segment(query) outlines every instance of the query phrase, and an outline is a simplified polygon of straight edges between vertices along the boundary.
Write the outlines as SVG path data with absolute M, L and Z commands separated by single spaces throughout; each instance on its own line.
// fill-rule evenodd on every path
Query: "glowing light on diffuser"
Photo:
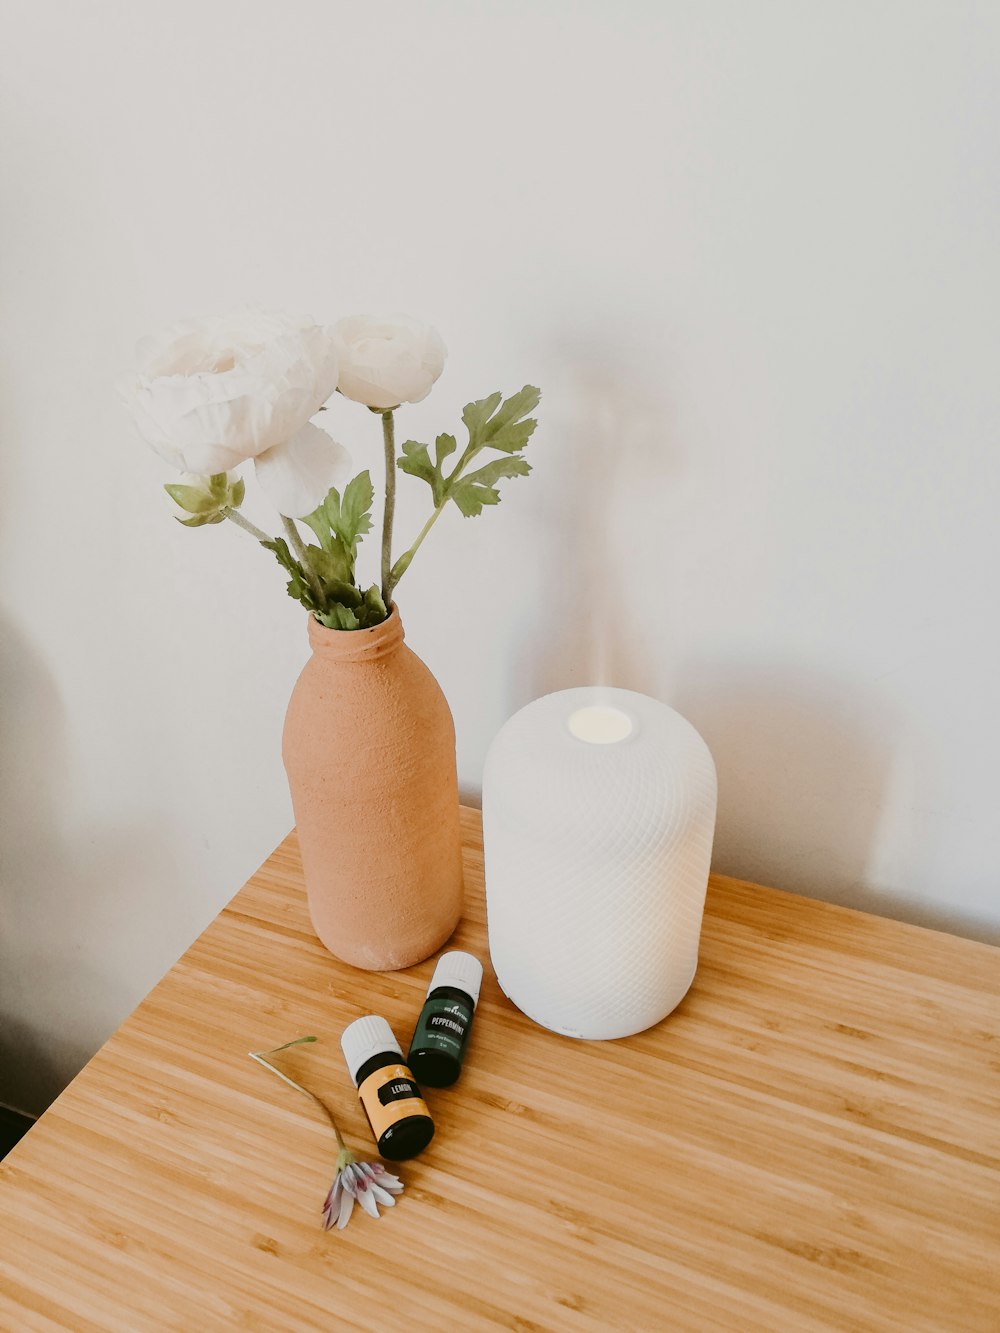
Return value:
M 593 744 L 611 744 L 619 742 L 629 736 L 634 730 L 633 723 L 628 714 L 617 708 L 599 705 L 594 705 L 578 709 L 569 716 L 567 723 L 569 731 L 580 740 Z

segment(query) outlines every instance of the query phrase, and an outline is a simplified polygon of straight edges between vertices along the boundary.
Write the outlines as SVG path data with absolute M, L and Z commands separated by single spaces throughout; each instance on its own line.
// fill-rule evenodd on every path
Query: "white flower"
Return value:
M 344 452 L 331 441 L 325 450 L 321 447 L 323 432 L 298 438 L 312 417 L 336 389 L 339 367 L 332 331 L 295 316 L 248 310 L 225 316 L 185 321 L 138 344 L 139 371 L 120 388 L 141 434 L 160 455 L 180 471 L 210 476 L 227 472 L 248 459 L 268 455 L 257 473 L 266 491 L 271 478 L 279 512 L 290 513 L 282 504 L 290 498 L 310 512 L 344 473 Z M 278 463 L 281 450 L 289 455 Z
M 446 348 L 438 332 L 431 326 L 402 315 L 379 317 L 358 315 L 342 319 L 333 327 L 334 341 L 340 363 L 340 375 L 337 387 L 344 396 L 379 410 L 394 408 L 404 402 L 416 403 L 424 399 L 443 370 Z
M 348 451 L 320 428 L 307 423 L 284 445 L 274 446 L 255 457 L 255 468 L 258 481 L 280 513 L 293 518 L 301 518 L 312 512 L 323 502 L 332 486 L 342 490 L 351 474 L 351 459 Z
M 403 1183 L 380 1163 L 356 1162 L 351 1152 L 341 1153 L 341 1161 L 345 1156 L 351 1160 L 338 1168 L 333 1184 L 324 1205 L 324 1229 L 328 1230 L 335 1226 L 342 1230 L 350 1219 L 356 1200 L 371 1217 L 379 1218 L 378 1205 L 395 1206 L 395 1196 L 403 1191 Z

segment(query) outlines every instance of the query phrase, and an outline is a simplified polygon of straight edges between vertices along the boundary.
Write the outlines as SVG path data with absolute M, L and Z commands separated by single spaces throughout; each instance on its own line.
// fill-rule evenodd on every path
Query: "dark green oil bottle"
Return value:
M 461 1071 L 470 1030 L 480 991 L 483 969 L 478 959 L 463 951 L 450 951 L 439 959 L 410 1044 L 408 1063 L 417 1079 L 428 1087 L 447 1087 L 455 1083 Z

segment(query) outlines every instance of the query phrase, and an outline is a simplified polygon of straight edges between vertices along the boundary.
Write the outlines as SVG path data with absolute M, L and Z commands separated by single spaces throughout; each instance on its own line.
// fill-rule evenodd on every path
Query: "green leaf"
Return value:
M 324 590 L 330 599 L 354 609 L 360 606 L 362 602 L 362 596 L 360 592 L 353 584 L 335 580 L 324 580 Z
M 245 482 L 240 477 L 234 484 L 232 488 L 230 502 L 230 507 L 237 510 L 242 504 L 245 497 Z
M 331 530 L 336 531 L 340 521 L 340 512 L 341 502 L 339 490 L 335 487 L 331 487 L 324 502 L 320 507 Z
M 431 463 L 427 446 L 416 441 L 408 440 L 402 444 L 402 456 L 398 460 L 398 467 L 404 472 L 424 480 L 430 485 L 435 507 L 439 505 L 443 496 L 444 484 L 440 471 Z
M 500 496 L 494 485 L 502 479 L 526 475 L 532 470 L 529 463 L 519 457 L 501 457 L 493 460 L 482 467 L 464 476 L 450 488 L 450 494 L 465 517 L 472 517 L 480 515 L 484 506 L 491 506 L 500 503 Z
M 331 629 L 348 630 L 354 630 L 360 627 L 359 621 L 353 610 L 340 604 L 335 603 L 324 612 L 319 613 L 317 617 L 322 624 Z
M 457 441 L 453 435 L 442 433 L 436 437 L 435 459 L 436 467 L 439 473 L 445 459 L 457 450 Z
M 508 398 L 488 423 L 484 431 L 484 439 L 491 444 L 499 433 L 509 426 L 525 417 L 537 407 L 540 401 L 541 390 L 533 386 L 526 385 L 517 393 Z
M 500 500 L 499 493 L 493 488 L 469 481 L 462 480 L 451 490 L 451 496 L 455 501 L 462 513 L 467 517 L 479 516 L 484 506 L 498 504 Z
M 524 458 L 514 457 L 500 457 L 461 478 L 463 482 L 477 482 L 488 486 L 492 486 L 501 479 L 527 475 L 531 472 L 531 466 Z
M 297 573 L 291 578 L 286 586 L 287 595 L 299 602 L 307 609 L 312 610 L 317 606 L 316 600 L 308 581 L 302 575 Z
M 224 516 L 220 513 L 215 513 L 196 515 L 187 519 L 183 519 L 178 516 L 175 516 L 177 522 L 184 526 L 193 528 L 212 524 L 216 524 L 224 521 Z
M 412 440 L 407 440 L 402 445 L 402 456 L 397 460 L 399 468 L 407 473 L 422 478 L 432 485 L 435 470 L 429 456 L 428 448 L 425 444 Z
M 436 437 L 433 463 L 427 446 L 411 439 L 404 443 L 398 465 L 401 470 L 426 481 L 431 488 L 436 511 L 452 498 L 465 517 L 480 516 L 484 507 L 497 505 L 501 498 L 496 486 L 499 481 L 530 474 L 531 466 L 517 455 L 524 449 L 538 423 L 527 415 L 540 403 L 540 389 L 527 385 L 506 400 L 499 391 L 464 406 L 462 418 L 469 434 L 469 444 L 447 478 L 443 474 L 444 461 L 457 451 L 458 445 L 453 435 L 442 433 Z M 502 455 L 472 472 L 462 472 L 483 449 L 493 449 Z M 413 557 L 409 551 L 397 560 L 390 573 L 392 583 L 399 582 Z
M 530 418 L 524 421 L 512 423 L 499 430 L 489 441 L 489 447 L 508 453 L 514 453 L 524 448 L 536 428 L 537 424 L 536 419 Z
M 368 470 L 353 479 L 346 488 L 342 499 L 338 488 L 331 488 L 324 502 L 303 520 L 315 534 L 322 548 L 327 551 L 335 550 L 339 542 L 341 548 L 348 551 L 352 561 L 356 555 L 358 540 L 373 528 L 370 513 L 374 499 L 374 491 Z
M 283 538 L 278 537 L 270 540 L 259 542 L 263 547 L 273 552 L 281 566 L 290 572 L 301 570 L 291 553 L 286 542 Z
M 304 517 L 302 521 L 306 523 L 314 533 L 324 549 L 329 549 L 331 544 L 331 529 L 326 513 L 326 500 L 310 514 Z M 333 490 L 330 494 L 337 494 Z M 339 495 L 337 501 L 339 507 Z
M 378 584 L 373 584 L 364 594 L 361 607 L 358 613 L 362 626 L 367 628 L 383 622 L 388 615 Z
M 369 532 L 372 526 L 370 514 L 374 499 L 374 491 L 368 470 L 366 470 L 353 479 L 346 487 L 342 501 L 339 505 L 339 517 L 337 522 L 331 522 L 331 526 L 355 555 L 359 537 Z
M 463 410 L 462 419 L 469 432 L 471 443 L 477 446 L 480 442 L 479 438 L 487 422 L 502 401 L 502 393 L 498 391 L 488 397 L 466 405 Z
M 337 536 L 331 536 L 329 550 L 309 544 L 306 550 L 311 567 L 325 583 L 339 582 L 353 585 L 354 573 L 354 558 Z
M 180 508 L 191 514 L 201 515 L 217 510 L 219 506 L 218 500 L 205 490 L 199 488 L 176 483 L 164 484 L 164 489 Z
M 301 566 L 292 555 L 283 537 L 259 543 L 265 548 L 273 552 L 279 563 L 291 576 L 287 586 L 287 594 L 310 610 L 316 609 L 316 603 L 307 578 Z

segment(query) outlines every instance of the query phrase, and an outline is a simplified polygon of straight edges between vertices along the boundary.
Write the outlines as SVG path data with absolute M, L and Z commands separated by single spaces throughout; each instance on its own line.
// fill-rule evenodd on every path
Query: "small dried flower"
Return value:
M 350 1219 L 355 1201 L 372 1217 L 379 1218 L 378 1204 L 388 1207 L 395 1206 L 395 1196 L 403 1191 L 403 1183 L 379 1162 L 358 1162 L 349 1149 L 343 1148 L 338 1157 L 336 1175 L 324 1205 L 323 1213 L 325 1229 L 345 1227 Z
M 333 1128 L 339 1148 L 335 1177 L 323 1207 L 324 1229 L 328 1230 L 335 1225 L 339 1229 L 344 1228 L 350 1219 L 356 1200 L 371 1217 L 379 1218 L 378 1204 L 388 1207 L 395 1205 L 395 1196 L 403 1191 L 403 1183 L 379 1162 L 358 1162 L 353 1153 L 346 1145 L 333 1116 L 322 1100 L 279 1070 L 266 1057 L 285 1050 L 292 1046 L 317 1041 L 313 1035 L 299 1038 L 267 1051 L 250 1052 L 250 1057 L 320 1106 Z

